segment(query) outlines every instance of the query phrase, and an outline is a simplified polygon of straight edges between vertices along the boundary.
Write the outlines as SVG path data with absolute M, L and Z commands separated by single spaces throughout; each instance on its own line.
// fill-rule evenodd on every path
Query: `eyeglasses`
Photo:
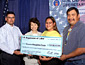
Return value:
M 6 17 L 9 19 L 14 19 L 16 17 Z

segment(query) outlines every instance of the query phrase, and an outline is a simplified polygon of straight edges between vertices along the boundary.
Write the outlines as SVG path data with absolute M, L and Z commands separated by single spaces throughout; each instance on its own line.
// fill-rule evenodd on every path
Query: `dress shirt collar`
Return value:
M 6 23 L 6 26 L 9 28 L 14 28 L 14 23 L 12 27 L 10 24 Z

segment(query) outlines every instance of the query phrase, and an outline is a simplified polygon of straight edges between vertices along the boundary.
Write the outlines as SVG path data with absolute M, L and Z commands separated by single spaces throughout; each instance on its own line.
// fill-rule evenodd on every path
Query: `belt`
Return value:
M 4 51 L 2 51 L 0 52 L 5 54 L 12 55 L 17 55 L 15 54 L 10 54 Z
M 67 60 L 67 62 L 79 61 L 83 60 L 84 59 L 80 59 L 76 60 Z
M 35 55 L 31 56 L 30 55 L 30 59 L 39 59 L 39 56 Z
M 73 60 L 67 60 L 67 62 L 73 62 Z

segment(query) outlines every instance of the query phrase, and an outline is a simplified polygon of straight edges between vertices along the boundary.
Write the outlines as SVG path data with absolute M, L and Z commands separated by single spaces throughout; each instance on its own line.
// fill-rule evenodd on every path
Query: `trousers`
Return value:
M 81 60 L 76 60 L 68 62 L 69 61 L 65 62 L 65 64 L 63 65 L 85 65 L 85 59 L 79 59 Z
M 12 55 L 5 52 L 1 52 L 0 56 L 1 58 L 1 65 L 24 65 L 23 60 L 23 58 L 19 55 L 12 54 L 14 55 Z

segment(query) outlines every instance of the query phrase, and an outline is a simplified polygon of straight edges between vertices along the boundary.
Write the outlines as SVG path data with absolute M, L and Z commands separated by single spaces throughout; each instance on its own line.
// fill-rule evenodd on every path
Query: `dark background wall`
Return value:
M 20 28 L 23 34 L 26 34 L 24 33 L 28 32 L 29 28 L 28 23 L 30 18 L 35 17 L 37 17 L 40 22 L 41 26 L 40 25 L 40 30 L 42 33 L 45 29 L 45 18 L 49 16 L 49 0 L 8 0 L 8 7 L 9 11 L 13 11 L 15 13 L 16 17 L 15 16 L 16 19 L 14 24 Z M 4 4 L 6 3 L 3 3 L 7 0 L 0 0 L 0 28 L 4 23 L 5 21 L 3 19 L 3 12 Z

